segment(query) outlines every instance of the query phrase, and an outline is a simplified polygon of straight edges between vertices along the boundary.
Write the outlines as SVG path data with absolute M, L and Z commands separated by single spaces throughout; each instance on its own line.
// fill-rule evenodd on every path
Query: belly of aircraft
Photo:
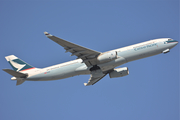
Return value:
M 62 79 L 75 76 L 78 75 L 88 74 L 90 73 L 88 69 L 86 68 L 88 67 L 82 67 L 85 66 L 81 64 L 77 64 L 75 65 L 67 66 L 59 68 L 58 69 L 45 71 L 41 73 L 28 77 L 26 80 L 35 81 L 44 81 L 55 80 Z M 77 69 L 80 68 L 82 69 Z

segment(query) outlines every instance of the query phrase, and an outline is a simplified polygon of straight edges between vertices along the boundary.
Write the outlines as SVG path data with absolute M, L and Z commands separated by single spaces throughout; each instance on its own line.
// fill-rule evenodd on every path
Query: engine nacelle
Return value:
M 100 54 L 97 58 L 97 60 L 101 62 L 108 62 L 112 60 L 117 59 L 117 52 L 115 51 L 109 51 L 111 52 L 107 52 Z
M 127 67 L 125 67 L 121 68 L 113 69 L 115 70 L 109 73 L 110 78 L 122 77 L 128 75 L 129 75 L 129 71 Z

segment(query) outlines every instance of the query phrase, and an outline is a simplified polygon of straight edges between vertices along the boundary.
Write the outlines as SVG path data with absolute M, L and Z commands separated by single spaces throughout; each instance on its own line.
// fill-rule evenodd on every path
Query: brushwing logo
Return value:
M 25 64 L 20 64 L 16 62 L 15 62 L 12 60 L 8 61 L 12 64 L 12 66 L 16 68 L 17 70 L 15 71 L 18 71 L 25 67 L 27 65 Z

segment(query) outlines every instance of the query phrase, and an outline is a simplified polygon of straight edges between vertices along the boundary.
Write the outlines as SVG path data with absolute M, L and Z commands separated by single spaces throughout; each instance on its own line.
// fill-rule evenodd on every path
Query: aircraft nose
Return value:
M 178 41 L 174 40 L 175 41 L 175 45 L 179 44 L 178 43 Z
M 178 41 L 172 39 L 168 39 L 168 41 L 165 41 L 169 44 L 170 48 L 171 48 L 175 47 L 178 43 Z
M 178 41 L 174 40 L 177 42 L 176 45 L 178 44 Z
M 177 45 L 178 43 L 178 41 L 174 40 L 172 42 L 173 47 Z

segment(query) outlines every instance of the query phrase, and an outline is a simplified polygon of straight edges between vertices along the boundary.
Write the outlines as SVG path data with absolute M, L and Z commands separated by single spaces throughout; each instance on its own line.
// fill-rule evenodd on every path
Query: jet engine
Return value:
M 117 52 L 115 51 L 109 51 L 111 52 L 107 52 L 100 54 L 97 58 L 97 60 L 101 62 L 108 62 L 112 60 L 117 59 Z
M 127 67 L 122 67 L 124 68 L 119 68 L 115 69 L 111 72 L 109 74 L 110 78 L 122 77 L 128 75 L 129 75 L 129 71 Z

